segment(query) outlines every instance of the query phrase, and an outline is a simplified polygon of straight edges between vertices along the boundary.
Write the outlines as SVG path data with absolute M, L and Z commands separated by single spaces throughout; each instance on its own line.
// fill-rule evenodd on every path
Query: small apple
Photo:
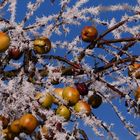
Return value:
M 136 63 L 132 64 L 129 66 L 128 73 L 129 76 L 134 75 L 136 79 L 140 79 L 140 64 L 139 63 Z M 138 72 L 138 70 L 139 70 L 139 71 Z
M 52 45 L 51 47 L 51 41 L 46 37 L 42 37 L 35 39 L 33 43 L 34 44 L 34 48 L 35 52 L 39 53 L 40 54 L 48 53 L 51 49 Z
M 135 74 L 135 78 L 138 79 L 140 79 L 140 71 L 137 71 Z
M 34 116 L 31 114 L 25 114 L 20 118 L 19 123 L 21 127 L 22 131 L 28 134 L 30 134 L 35 130 L 38 125 L 38 121 L 35 116 Z
M 74 107 L 74 110 L 79 113 L 83 113 L 89 115 L 91 113 L 91 109 L 89 104 L 86 102 L 82 100 L 81 100 L 77 102 Z
M 56 88 L 54 91 L 55 94 L 59 97 L 63 98 L 62 92 L 63 94 L 63 88 Z M 57 98 L 53 97 L 53 101 L 55 104 L 59 104 L 59 100 Z
M 70 86 L 66 87 L 63 89 L 63 94 L 62 92 L 63 98 L 63 99 L 67 101 L 69 105 L 73 105 L 77 103 L 80 98 L 80 95 L 77 89 L 72 87 L 68 87 Z
M 136 70 L 140 68 L 140 64 L 138 63 L 134 63 L 129 66 L 130 71 L 132 71 Z
M 137 101 L 140 99 L 140 87 L 138 87 L 135 92 L 134 94 L 136 102 Z
M 9 127 L 10 131 L 11 132 L 15 134 L 19 134 L 21 131 L 20 120 L 16 120 L 14 121 L 13 121 Z
M 85 26 L 82 30 L 81 34 L 82 40 L 86 42 L 90 42 L 94 41 L 97 37 L 98 36 L 98 32 L 96 28 L 92 26 Z
M 9 55 L 12 59 L 16 60 L 20 58 L 22 54 L 22 53 L 19 48 L 13 47 L 15 48 L 10 48 L 9 51 Z
M 2 122 L 2 126 L 4 130 L 8 125 L 9 123 L 9 119 L 1 115 L 0 116 L 0 121 Z
M 70 111 L 66 106 L 62 105 L 58 107 L 56 111 L 56 114 L 60 116 L 65 117 L 63 118 L 67 121 L 70 119 L 71 113 Z
M 46 108 L 50 108 L 53 102 L 53 98 L 48 92 L 47 94 L 37 93 L 35 97 L 35 99 L 37 99 L 39 103 L 40 103 L 42 107 Z
M 101 105 L 102 101 L 102 97 L 97 94 L 94 94 L 90 96 L 88 100 L 88 102 L 93 108 L 97 108 Z
M 5 33 L 4 32 L 0 32 L 0 53 L 5 52 L 8 48 L 10 44 L 10 37 Z
M 82 95 L 83 96 L 88 94 L 88 88 L 84 82 L 82 83 L 75 83 L 75 85 L 81 96 Z

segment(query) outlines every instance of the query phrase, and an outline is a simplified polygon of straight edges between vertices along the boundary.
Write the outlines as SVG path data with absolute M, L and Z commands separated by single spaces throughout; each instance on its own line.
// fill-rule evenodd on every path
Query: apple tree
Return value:
M 140 140 L 139 125 L 134 120 L 139 120 L 140 112 L 140 53 L 139 49 L 140 33 L 140 0 L 127 1 L 125 0 L 112 2 L 95 0 L 94 1 L 84 0 L 75 1 L 69 0 L 32 0 L 28 1 L 8 0 L 1 0 L 0 3 L 0 140 L 81 140 L 98 139 L 111 139 L 116 140 L 120 139 L 119 134 L 113 129 L 117 126 L 117 122 L 109 122 L 112 113 L 118 118 L 119 122 L 128 135 L 135 139 Z M 90 132 L 94 135 L 92 137 L 88 136 Z M 130 121 L 129 117 L 133 117 L 133 121 Z M 111 108 L 110 112 L 107 108 Z

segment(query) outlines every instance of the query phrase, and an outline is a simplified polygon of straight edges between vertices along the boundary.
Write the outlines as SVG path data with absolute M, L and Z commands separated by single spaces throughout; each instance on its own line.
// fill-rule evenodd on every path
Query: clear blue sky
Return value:
M 120 140 L 135 140 L 135 138 L 131 135 L 130 135 L 118 118 L 111 107 L 106 103 L 104 103 L 97 109 L 92 111 L 101 119 L 102 119 L 109 124 L 112 123 L 114 123 L 115 124 L 113 129 L 115 133 L 116 133 Z M 43 4 L 41 6 L 35 13 L 35 15 L 31 17 L 27 24 L 30 24 L 34 22 L 35 21 L 35 17 L 37 16 L 41 17 L 43 15 L 48 15 L 56 13 L 60 10 L 59 0 L 55 0 L 55 1 L 54 5 L 51 5 L 49 1 L 50 0 L 45 0 L 47 1 Z M 127 3 L 131 5 L 135 5 L 136 4 L 136 0 L 89 0 L 90 2 L 83 6 L 88 7 L 91 5 L 95 5 L 95 6 L 99 5 L 103 5 L 107 6 L 108 5 L 112 5 L 120 3 Z M 140 119 L 136 118 L 134 119 L 132 115 L 128 115 L 127 112 L 126 108 L 124 106 L 124 102 L 120 102 L 119 99 L 115 99 L 117 100 L 114 100 L 114 104 L 118 106 L 124 116 L 126 116 L 127 121 L 128 120 L 137 126 L 137 128 L 140 128 Z M 80 32 L 83 26 L 92 24 L 88 22 L 86 23 L 84 23 L 80 26 L 76 27 L 72 26 L 72 30 L 70 34 L 66 37 L 62 36 L 63 37 L 53 36 L 52 35 L 51 40 L 55 42 L 57 40 L 65 40 L 63 39 L 72 40 L 78 34 L 80 34 Z M 19 0 L 19 2 L 17 8 L 17 22 L 20 22 L 23 17 L 24 17 L 26 10 L 26 2 L 30 0 Z M 110 12 L 102 13 L 100 18 L 105 19 L 105 20 L 110 19 L 113 17 L 115 17 L 119 22 L 121 15 L 125 13 L 125 11 L 122 12 L 117 12 L 119 13 L 114 12 Z M 96 137 L 93 132 L 89 127 L 86 127 L 86 131 L 88 135 L 90 140 L 100 140 L 100 138 Z M 104 27 L 97 26 L 99 33 L 102 33 L 104 29 L 102 28 Z M 9 14 L 5 13 L 5 17 L 9 17 Z M 80 124 L 82 125 L 83 124 L 80 120 Z M 73 4 L 73 2 L 70 3 Z M 77 30 L 77 32 L 74 31 Z M 36 0 L 31 0 L 34 1 Z

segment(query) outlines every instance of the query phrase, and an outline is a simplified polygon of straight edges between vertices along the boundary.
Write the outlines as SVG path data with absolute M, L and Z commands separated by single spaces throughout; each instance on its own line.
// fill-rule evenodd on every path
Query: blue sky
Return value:
M 108 123 L 108 124 L 113 123 L 115 124 L 113 129 L 115 133 L 116 133 L 120 140 L 135 140 L 135 138 L 131 135 L 130 135 L 118 118 L 111 107 L 106 103 L 104 103 L 97 109 L 93 110 L 94 113 L 101 119 Z M 30 19 L 27 23 L 28 24 L 32 24 L 35 20 L 36 16 L 48 15 L 57 13 L 60 9 L 59 0 L 56 0 L 54 4 L 52 4 L 48 1 L 50 0 L 46 0 L 44 4 L 41 5 L 41 6 Z M 88 0 L 91 1 L 87 3 L 84 7 L 88 7 L 91 5 L 97 6 L 98 5 L 105 5 L 105 6 L 118 4 L 118 3 L 122 4 L 123 3 L 127 3 L 131 5 L 136 5 L 136 0 L 92 0 Z M 137 128 L 140 128 L 140 122 L 139 124 L 140 119 L 139 118 L 135 118 L 131 115 L 128 115 L 127 112 L 126 108 L 124 106 L 124 101 L 120 101 L 119 99 L 115 99 L 113 102 L 121 111 L 122 113 L 127 119 L 128 120 L 137 126 Z M 71 27 L 72 29 L 71 33 L 66 37 L 64 36 L 59 37 L 55 35 L 51 37 L 52 42 L 60 39 L 61 40 L 67 40 L 71 41 L 77 34 L 80 34 L 82 27 L 86 25 L 90 25 L 92 23 L 88 22 L 86 23 L 82 23 L 81 26 L 73 26 Z M 26 5 L 29 0 L 19 0 L 17 7 L 17 12 L 16 16 L 17 18 L 17 22 L 20 22 L 23 18 L 25 14 L 26 10 Z M 114 17 L 119 21 L 121 16 L 125 13 L 125 11 L 121 12 L 122 11 L 118 12 L 103 12 L 100 17 L 102 20 L 102 18 L 106 20 L 111 18 Z M 87 127 L 86 126 L 86 131 L 88 135 L 90 140 L 100 140 L 100 138 L 95 136 L 91 128 Z M 101 33 L 105 30 L 103 27 L 97 26 L 99 33 Z M 135 52 L 136 50 L 138 55 L 139 54 L 138 47 L 137 45 L 135 48 Z M 5 16 L 7 17 L 11 16 L 9 14 L 5 13 Z M 82 123 L 80 120 L 80 124 L 82 128 L 83 127 Z M 69 4 L 71 5 L 74 3 L 72 2 Z M 86 43 L 84 44 L 84 43 L 82 44 L 87 45 Z M 70 127 L 69 125 L 68 128 Z M 75 31 L 76 29 L 76 33 Z

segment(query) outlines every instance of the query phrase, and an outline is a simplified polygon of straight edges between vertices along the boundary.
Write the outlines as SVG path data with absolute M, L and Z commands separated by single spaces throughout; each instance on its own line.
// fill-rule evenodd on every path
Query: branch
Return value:
M 138 133 L 136 133 L 133 129 L 132 130 L 133 126 L 131 126 L 121 114 L 118 110 L 116 106 L 112 105 L 114 104 L 102 94 L 99 92 L 108 102 L 111 106 L 116 114 L 119 118 L 125 127 L 130 133 L 136 137 L 137 135 L 138 137 Z
M 42 58 L 49 59 L 56 59 L 56 60 L 64 62 L 72 66 L 73 66 L 73 67 L 78 69 L 80 67 L 78 66 L 73 62 L 72 62 L 65 58 L 60 56 L 46 55 L 45 55 L 41 57 L 44 57 Z
M 139 57 L 140 56 L 135 55 L 137 56 L 128 57 L 123 59 L 119 59 L 118 61 L 113 61 L 111 60 L 107 65 L 96 68 L 94 72 L 97 73 L 102 72 L 110 68 L 115 65 L 115 66 L 121 64 L 128 62 L 135 61 L 135 59 Z
M 130 42 L 124 45 L 122 49 L 116 54 L 121 57 L 124 53 L 124 51 L 126 51 L 136 43 L 136 41 L 132 41 L 134 42 Z M 110 62 L 116 61 L 116 58 L 113 58 Z
M 97 40 L 99 40 L 112 31 L 121 26 L 128 21 L 128 18 L 118 23 L 112 27 L 107 30 L 99 36 Z
M 138 41 L 140 41 L 140 38 L 135 37 L 131 37 L 129 38 L 125 38 L 117 39 L 107 40 L 101 41 L 96 44 L 100 45 L 98 46 L 110 43 L 114 43 L 125 42 Z
M 112 90 L 116 93 L 120 95 L 121 97 L 125 97 L 125 94 L 118 89 L 114 86 L 103 80 L 104 79 L 99 78 L 99 82 L 100 81 L 106 84 L 106 86 Z
M 55 21 L 52 28 L 49 30 L 51 31 L 55 30 L 56 27 L 58 27 L 63 24 L 63 21 L 58 21 L 60 20 L 63 13 L 65 9 L 66 5 L 67 4 L 64 4 L 61 9 L 57 17 L 54 16 Z M 40 28 L 45 26 L 46 24 L 47 23 L 42 23 L 38 24 L 34 23 L 36 24 L 23 28 L 23 30 L 27 31 L 31 29 L 33 29 L 37 27 L 41 27 Z
M 114 136 L 113 131 L 112 133 L 106 124 L 105 126 L 105 124 L 102 120 L 101 122 L 101 125 L 105 130 L 109 135 L 110 133 L 110 135 L 112 138 L 113 140 Z M 94 114 L 93 112 L 92 114 L 97 120 L 101 120 L 97 118 Z

